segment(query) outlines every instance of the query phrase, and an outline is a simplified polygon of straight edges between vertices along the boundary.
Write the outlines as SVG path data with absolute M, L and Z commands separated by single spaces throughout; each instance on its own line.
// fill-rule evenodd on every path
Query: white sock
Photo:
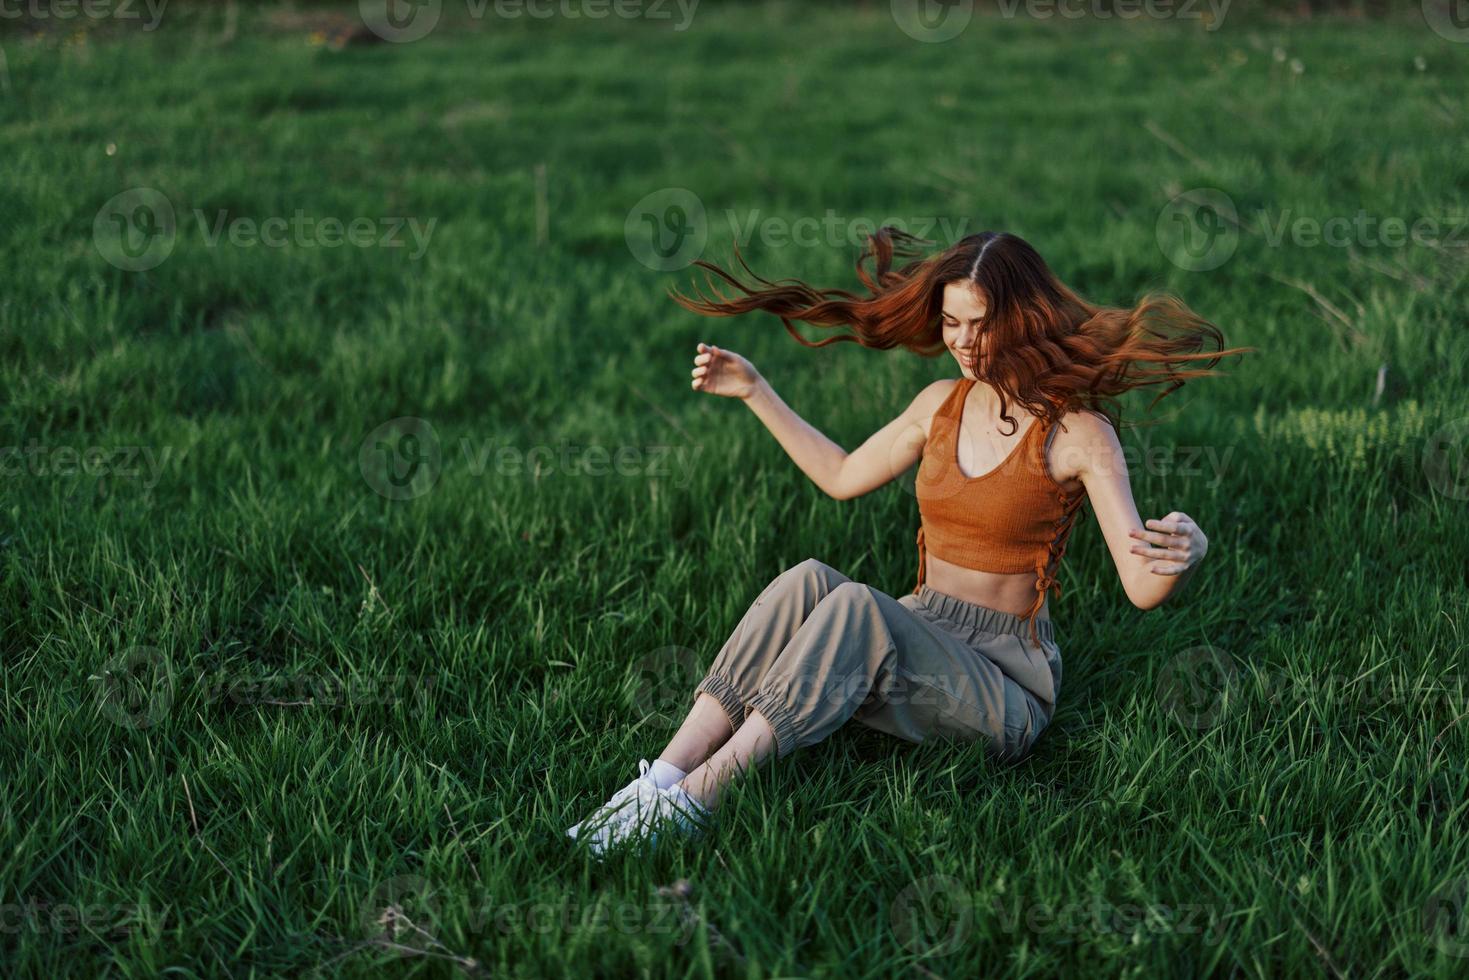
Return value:
M 659 759 L 653 762 L 649 771 L 649 775 L 660 789 L 672 786 L 685 777 L 688 773 L 663 760 Z

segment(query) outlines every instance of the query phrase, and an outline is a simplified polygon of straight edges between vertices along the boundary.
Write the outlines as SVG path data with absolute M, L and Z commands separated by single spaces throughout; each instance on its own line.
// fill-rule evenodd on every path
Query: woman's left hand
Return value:
M 1136 529 L 1129 531 L 1129 535 L 1138 540 L 1130 548 L 1131 552 L 1142 556 L 1150 561 L 1149 572 L 1163 575 L 1180 575 L 1203 558 L 1208 548 L 1207 538 L 1195 522 L 1184 513 L 1175 511 L 1160 519 L 1150 519 L 1144 522 L 1147 530 Z

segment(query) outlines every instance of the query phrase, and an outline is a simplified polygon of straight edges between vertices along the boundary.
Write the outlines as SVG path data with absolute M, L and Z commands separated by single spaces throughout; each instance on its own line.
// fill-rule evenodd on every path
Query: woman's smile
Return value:
M 982 294 L 968 281 L 946 283 L 941 312 L 941 321 L 945 340 L 954 356 L 964 370 L 973 376 L 977 370 L 977 358 L 983 357 L 982 325 L 989 306 Z

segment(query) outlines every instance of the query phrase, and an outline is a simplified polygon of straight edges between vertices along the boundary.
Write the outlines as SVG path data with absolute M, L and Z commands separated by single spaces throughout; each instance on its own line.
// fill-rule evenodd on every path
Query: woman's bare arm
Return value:
M 800 469 L 828 496 L 843 500 L 861 496 L 895 479 L 921 457 L 927 422 L 955 382 L 951 379 L 931 383 L 897 416 L 850 453 L 799 416 L 747 360 L 727 350 L 700 343 L 693 372 L 693 388 L 743 399 Z
M 1141 520 L 1131 490 L 1128 468 L 1113 426 L 1092 413 L 1070 413 L 1064 420 L 1066 430 L 1059 433 L 1053 448 L 1053 474 L 1061 481 L 1074 476 L 1083 483 L 1128 598 L 1140 609 L 1151 609 L 1163 603 L 1186 582 L 1207 550 L 1207 538 L 1189 516 L 1175 510 L 1161 519 Z
M 936 382 L 922 390 L 900 414 L 874 433 L 850 454 L 803 419 L 786 404 L 762 377 L 746 403 L 772 433 L 791 458 L 821 490 L 837 500 L 846 500 L 866 494 L 892 481 L 920 459 L 925 439 L 925 423 L 942 400 L 951 381 Z

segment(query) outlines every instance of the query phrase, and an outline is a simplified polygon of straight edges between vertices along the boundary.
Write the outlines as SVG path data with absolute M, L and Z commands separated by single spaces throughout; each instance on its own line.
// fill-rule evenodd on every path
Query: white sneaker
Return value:
M 712 821 L 711 812 L 677 786 L 660 789 L 650 781 L 639 784 L 636 796 L 616 811 L 589 844 L 592 853 L 599 857 L 611 848 L 626 844 L 645 844 L 652 849 L 660 838 L 675 835 L 700 836 Z
M 577 839 L 584 830 L 591 836 L 599 838 L 603 836 L 607 827 L 614 819 L 619 810 L 637 796 L 639 787 L 645 786 L 656 791 L 657 787 L 650 774 L 651 764 L 647 759 L 639 760 L 639 776 L 617 792 L 588 817 L 567 829 L 566 836 Z

